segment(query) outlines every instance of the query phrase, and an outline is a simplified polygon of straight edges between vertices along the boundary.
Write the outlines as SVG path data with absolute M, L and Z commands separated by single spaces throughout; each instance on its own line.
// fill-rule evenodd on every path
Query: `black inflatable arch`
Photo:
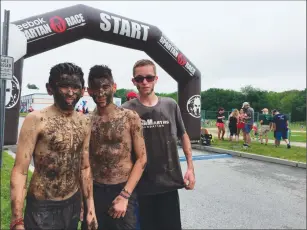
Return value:
M 6 105 L 6 118 L 4 143 L 8 145 L 17 143 L 20 102 L 20 93 L 22 81 L 22 71 L 24 59 L 47 51 L 76 41 L 84 38 L 112 44 L 143 51 L 149 56 L 167 72 L 171 76 L 178 82 L 178 101 L 187 131 L 192 141 L 198 141 L 200 137 L 200 103 L 201 73 L 193 64 L 157 27 L 138 21 L 130 19 L 84 5 L 79 4 L 74 6 L 65 8 L 13 22 L 25 35 L 27 39 L 27 54 L 15 63 L 14 68 L 15 81 L 12 93 L 16 94 L 10 99 L 17 98 L 15 102 L 12 101 Z

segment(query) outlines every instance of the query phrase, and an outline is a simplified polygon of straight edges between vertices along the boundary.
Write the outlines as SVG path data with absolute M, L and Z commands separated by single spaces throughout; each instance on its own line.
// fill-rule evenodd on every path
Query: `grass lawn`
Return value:
M 305 130 L 304 132 L 293 130 L 292 132 L 291 130 L 290 138 L 289 138 L 291 142 L 301 142 L 306 143 L 306 134 Z M 268 136 L 270 140 L 274 140 L 274 134 L 273 132 L 269 132 Z
M 10 221 L 11 217 L 10 190 L 10 177 L 12 168 L 14 164 L 14 160 L 7 152 L 3 152 L 3 164 L 1 170 L 1 227 L 0 229 L 7 230 L 9 229 Z M 32 176 L 32 172 L 29 171 L 28 184 L 28 186 Z M 81 222 L 79 222 L 78 230 L 82 229 L 81 228 Z M 26 203 L 26 201 L 24 206 L 25 208 Z
M 3 152 L 3 157 L 2 162 L 3 164 L 1 170 L 1 229 L 9 229 L 10 221 L 11 217 L 10 190 L 10 177 L 12 168 L 14 164 L 14 160 L 12 156 L 10 156 L 7 152 Z M 29 171 L 29 175 L 28 184 L 30 180 L 33 173 Z
M 20 117 L 26 117 L 28 114 L 29 113 L 20 113 Z
M 273 144 L 263 145 L 254 141 L 251 145 L 249 149 L 243 149 L 242 144 L 243 146 L 243 141 L 239 141 L 239 143 L 235 142 L 231 142 L 224 140 L 225 141 L 220 141 L 215 138 L 215 139 L 211 146 L 226 149 L 237 151 L 240 151 L 250 153 L 267 156 L 284 159 L 306 163 L 306 148 L 291 146 L 291 149 L 287 149 L 285 145 L 281 145 L 281 146 L 276 148 Z

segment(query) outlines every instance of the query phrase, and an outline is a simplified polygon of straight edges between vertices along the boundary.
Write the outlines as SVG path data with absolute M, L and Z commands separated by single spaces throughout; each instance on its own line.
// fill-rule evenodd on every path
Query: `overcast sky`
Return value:
M 192 62 L 202 73 L 202 91 L 211 88 L 219 88 L 239 90 L 243 86 L 250 84 L 265 90 L 282 91 L 292 89 L 304 89 L 306 85 L 306 1 L 229 1 L 225 2 L 219 1 L 212 2 L 208 1 L 186 2 L 182 1 L 158 2 L 153 1 L 149 2 L 145 1 L 125 2 L 115 1 L 111 2 L 103 1 L 92 2 L 88 1 L 79 2 L 73 1 L 68 2 L 56 1 L 1 1 L 1 20 L 3 21 L 3 9 L 11 11 L 11 22 L 47 12 L 81 3 L 109 12 L 157 26 Z M 23 84 L 32 83 L 43 89 L 48 77 L 51 66 L 60 62 L 68 61 L 76 63 L 82 67 L 86 76 L 90 67 L 96 64 L 108 64 L 112 71 L 119 88 L 134 88 L 131 82 L 132 68 L 135 60 L 149 57 L 143 52 L 89 40 L 82 40 L 38 55 L 25 60 L 24 65 Z M 162 69 L 158 67 L 159 82 L 156 87 L 156 92 L 173 92 L 177 90 L 177 83 Z M 95 53 L 91 53 L 94 48 Z

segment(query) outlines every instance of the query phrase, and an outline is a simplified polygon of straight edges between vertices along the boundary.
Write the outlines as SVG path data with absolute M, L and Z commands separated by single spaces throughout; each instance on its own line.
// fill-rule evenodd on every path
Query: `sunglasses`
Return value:
M 143 83 L 143 82 L 145 78 L 147 82 L 153 82 L 155 80 L 155 76 L 150 75 L 144 76 L 139 75 L 135 77 L 134 76 L 134 80 L 138 83 Z

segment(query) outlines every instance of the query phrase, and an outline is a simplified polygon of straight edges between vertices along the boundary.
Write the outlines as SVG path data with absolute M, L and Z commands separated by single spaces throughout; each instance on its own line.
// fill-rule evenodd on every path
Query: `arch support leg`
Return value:
M 201 89 L 201 79 L 196 77 L 188 80 L 189 81 L 178 82 L 178 102 L 182 115 L 183 120 L 188 134 L 191 140 L 191 143 L 196 143 L 200 140 L 201 114 L 201 95 L 200 97 Z

